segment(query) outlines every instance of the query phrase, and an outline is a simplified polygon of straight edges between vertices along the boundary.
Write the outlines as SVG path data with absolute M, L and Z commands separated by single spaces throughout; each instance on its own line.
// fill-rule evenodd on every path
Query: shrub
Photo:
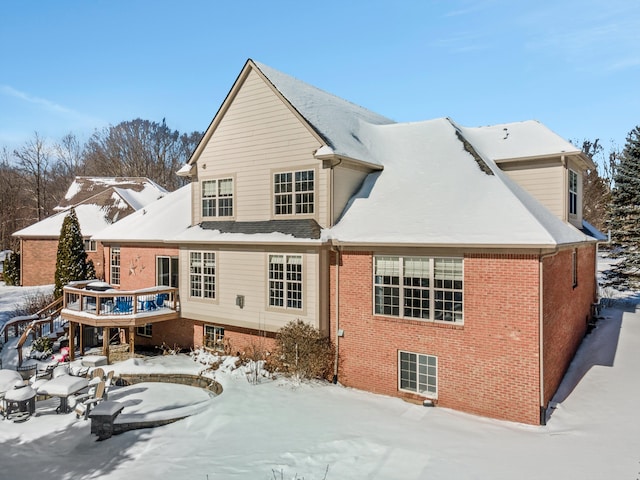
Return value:
M 47 351 L 51 352 L 52 348 L 52 342 L 50 338 L 43 336 L 44 337 L 39 337 L 35 340 L 34 341 L 32 345 L 32 349 L 34 349 L 39 352 L 47 352 Z
M 279 330 L 276 338 L 277 350 L 275 356 L 278 360 L 278 370 L 304 379 L 317 378 L 330 378 L 333 371 L 334 347 L 330 339 L 322 335 L 318 329 L 298 319 L 289 323 Z
M 41 310 L 53 302 L 55 299 L 52 293 L 35 292 L 25 296 L 23 302 L 16 307 L 15 316 L 25 316 L 34 314 Z

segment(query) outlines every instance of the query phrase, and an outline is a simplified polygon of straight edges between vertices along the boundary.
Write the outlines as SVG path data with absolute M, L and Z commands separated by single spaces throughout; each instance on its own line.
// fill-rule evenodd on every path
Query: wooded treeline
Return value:
M 175 174 L 186 162 L 202 137 L 202 132 L 181 133 L 168 127 L 164 119 L 160 122 L 136 119 L 98 130 L 83 144 L 72 132 L 56 142 L 50 142 L 37 133 L 17 149 L 10 150 L 5 147 L 0 150 L 0 250 L 10 249 L 17 250 L 17 246 L 11 234 L 54 213 L 53 208 L 60 203 L 75 176 L 108 176 L 147 177 L 170 191 L 177 189 L 186 182 Z

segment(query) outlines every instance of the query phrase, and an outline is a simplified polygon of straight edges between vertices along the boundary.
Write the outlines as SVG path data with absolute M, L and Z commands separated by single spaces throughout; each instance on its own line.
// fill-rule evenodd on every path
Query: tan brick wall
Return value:
M 596 250 L 594 244 L 577 249 L 578 284 L 574 289 L 572 279 L 572 249 L 564 250 L 543 260 L 544 320 L 543 326 L 544 346 L 544 400 L 546 405 L 555 393 L 574 355 L 586 332 L 592 302 L 595 300 L 596 284 L 595 272 Z
M 368 252 L 350 252 L 343 255 L 340 271 L 340 328 L 344 330 L 344 337 L 340 339 L 340 364 L 339 381 L 345 385 L 384 394 L 416 399 L 422 397 L 398 391 L 398 350 L 438 356 L 438 405 L 491 417 L 533 424 L 539 423 L 539 364 L 538 353 L 539 301 L 539 267 L 537 255 L 466 255 L 464 263 L 464 325 L 407 320 L 373 315 L 372 254 Z M 331 264 L 331 321 L 335 322 L 335 262 Z M 331 334 L 335 342 L 335 324 Z

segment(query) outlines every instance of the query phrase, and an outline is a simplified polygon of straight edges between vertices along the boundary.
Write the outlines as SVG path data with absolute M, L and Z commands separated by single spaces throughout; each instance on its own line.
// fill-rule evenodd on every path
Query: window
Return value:
M 578 267 L 577 250 L 572 251 L 572 285 L 575 289 L 578 285 Z
M 178 269 L 178 257 L 158 256 L 156 259 L 156 285 L 161 286 L 178 287 L 179 270 Z
M 574 170 L 569 170 L 569 215 L 576 215 L 578 211 L 577 209 L 578 191 L 578 175 Z
M 97 245 L 95 240 L 85 239 L 83 240 L 84 244 L 84 250 L 87 252 L 93 252 L 97 250 Z
M 210 298 L 215 299 L 215 272 L 216 268 L 215 253 L 211 252 L 190 252 L 190 297 Z
M 399 389 L 431 397 L 437 397 L 437 356 L 418 354 L 403 351 L 399 351 Z
M 229 217 L 233 216 L 233 178 L 228 178 L 224 179 L 202 181 L 202 217 Z
M 296 255 L 269 255 L 269 306 L 291 309 L 302 309 L 302 297 L 303 293 L 302 272 L 302 256 Z
M 211 325 L 204 325 L 204 339 L 205 347 L 218 350 L 224 350 L 224 328 L 222 327 Z
M 112 285 L 120 285 L 120 247 L 111 247 L 110 252 L 110 281 Z
M 309 214 L 314 214 L 314 170 L 307 170 L 303 171 L 279 173 L 274 175 L 274 211 L 275 215 Z
M 152 337 L 152 324 L 147 324 L 143 326 L 136 327 L 136 334 L 140 336 L 151 337 Z
M 463 260 L 458 258 L 401 257 L 382 256 L 375 256 L 374 261 L 374 314 L 452 322 L 463 322 Z

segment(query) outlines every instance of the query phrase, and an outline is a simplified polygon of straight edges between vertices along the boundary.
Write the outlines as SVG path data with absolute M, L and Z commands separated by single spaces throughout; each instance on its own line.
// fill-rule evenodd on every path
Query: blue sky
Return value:
M 612 142 L 622 148 L 627 133 L 640 122 L 640 2 L 633 0 L 548 0 L 354 1 L 172 1 L 152 0 L 60 1 L 51 2 L 21 1 L 3 2 L 0 8 L 0 147 L 16 148 L 33 138 L 34 132 L 53 142 L 72 131 L 84 141 L 94 130 L 136 118 L 161 121 L 182 132 L 205 131 L 247 58 L 252 58 L 397 121 L 415 121 L 447 116 L 468 127 L 537 118 L 566 139 L 600 138 L 608 151 Z

